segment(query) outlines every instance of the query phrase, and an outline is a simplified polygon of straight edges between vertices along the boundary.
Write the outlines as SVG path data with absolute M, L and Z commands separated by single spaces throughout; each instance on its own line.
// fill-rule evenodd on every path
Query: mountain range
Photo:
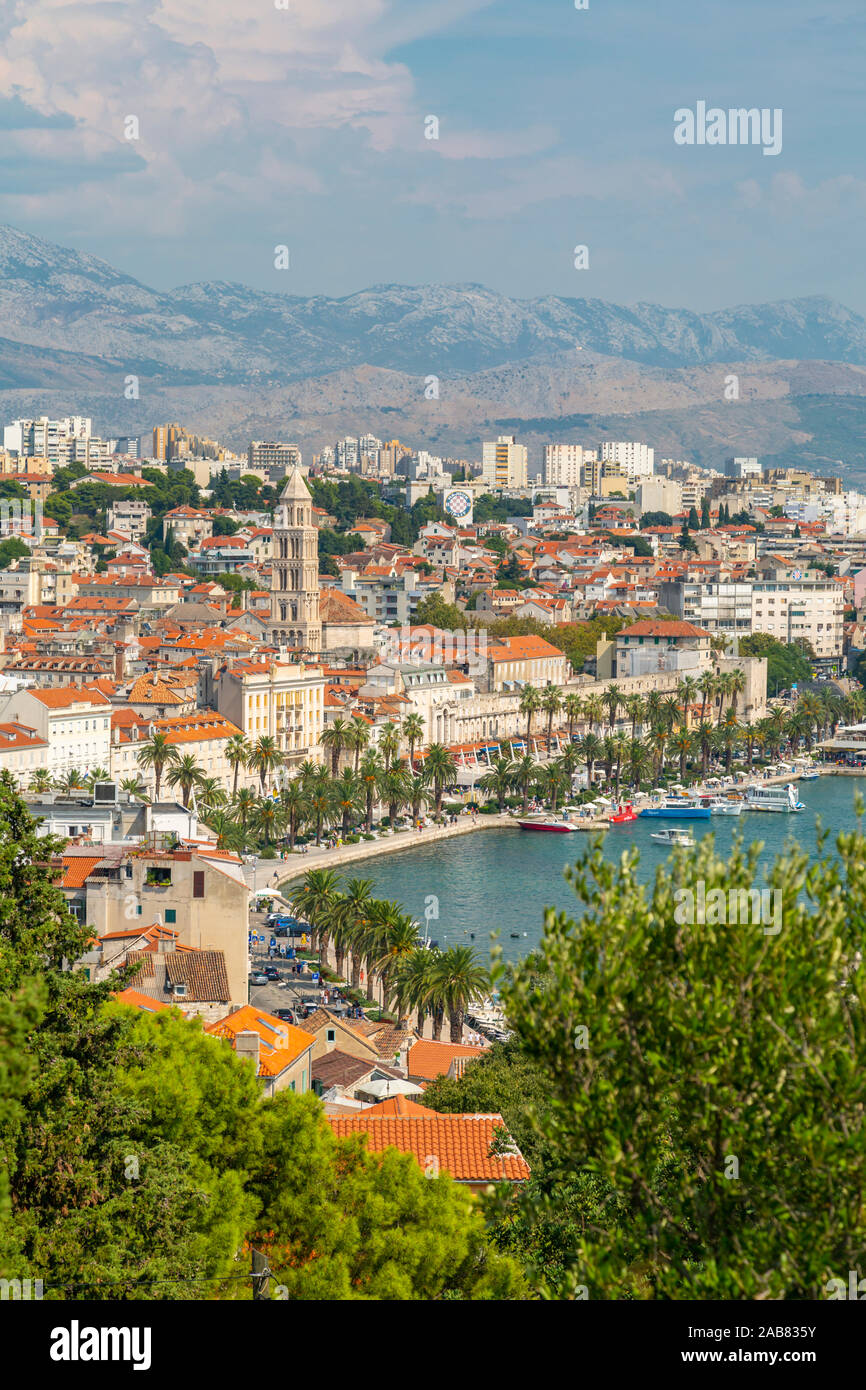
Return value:
M 174 420 L 240 448 L 252 437 L 299 442 L 307 454 L 345 434 L 370 432 L 443 453 L 477 459 L 482 439 L 501 432 L 516 433 L 530 445 L 531 462 L 550 439 L 593 444 L 604 438 L 640 438 L 655 445 L 657 454 L 717 466 L 731 453 L 758 454 L 766 464 L 790 464 L 866 477 L 866 319 L 821 296 L 700 313 L 645 303 L 626 307 L 595 299 L 548 297 L 521 301 L 476 284 L 420 286 L 378 285 L 343 298 L 303 297 L 225 282 L 206 282 L 158 292 L 96 258 L 0 225 L 0 399 L 5 420 L 21 414 L 90 414 L 100 434 L 147 434 L 158 421 Z M 129 399 L 129 377 L 137 378 L 138 398 Z M 274 271 L 275 283 L 292 274 Z

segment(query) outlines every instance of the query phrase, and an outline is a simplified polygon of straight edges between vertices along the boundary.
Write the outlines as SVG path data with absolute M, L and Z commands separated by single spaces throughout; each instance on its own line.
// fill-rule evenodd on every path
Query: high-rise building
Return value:
M 758 457 L 733 457 L 726 460 L 725 467 L 726 476 L 738 479 L 752 477 L 760 480 L 763 475 Z
M 544 483 L 548 486 L 559 486 L 578 487 L 582 485 L 582 475 L 584 452 L 582 446 L 569 444 L 554 444 L 545 446 L 544 453 Z
M 302 467 L 302 457 L 300 449 L 297 445 L 278 442 L 253 440 L 249 445 L 247 453 L 248 463 L 251 468 L 271 469 L 270 468 L 289 470 Z
M 611 462 L 620 464 L 625 470 L 627 478 L 630 483 L 652 475 L 654 471 L 654 449 L 640 442 L 606 441 L 601 446 L 601 462 Z
M 500 436 L 496 442 L 484 441 L 482 452 L 482 482 L 491 487 L 502 487 L 515 488 L 526 487 L 528 482 L 527 463 L 527 448 L 517 442 L 516 436 Z
M 271 596 L 271 641 L 276 645 L 313 653 L 321 652 L 322 634 L 319 607 L 318 562 L 318 533 L 312 519 L 312 498 L 299 469 L 294 469 L 287 480 L 274 515 Z

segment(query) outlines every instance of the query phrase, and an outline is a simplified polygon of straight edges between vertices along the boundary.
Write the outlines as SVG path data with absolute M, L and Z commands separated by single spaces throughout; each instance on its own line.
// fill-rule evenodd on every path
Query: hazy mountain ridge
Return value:
M 366 430 L 477 458 L 481 440 L 506 422 L 535 448 L 547 436 L 592 440 L 615 434 L 651 438 L 660 451 L 716 464 L 731 451 L 827 462 L 820 434 L 829 433 L 851 467 L 866 467 L 866 319 L 822 296 L 701 313 L 649 304 L 621 306 L 600 300 L 555 297 L 519 301 L 477 284 L 421 286 L 377 285 L 342 298 L 292 296 L 217 280 L 157 292 L 104 262 L 8 227 L 0 227 L 0 392 L 6 417 L 25 411 L 89 412 L 102 433 L 146 433 L 159 418 L 181 419 L 195 429 L 241 446 L 251 437 L 295 438 L 308 451 L 344 433 Z M 724 379 L 733 372 L 742 377 L 739 403 L 724 400 Z M 139 399 L 127 401 L 123 386 L 129 373 L 139 377 Z M 424 378 L 440 377 L 439 400 L 425 399 Z

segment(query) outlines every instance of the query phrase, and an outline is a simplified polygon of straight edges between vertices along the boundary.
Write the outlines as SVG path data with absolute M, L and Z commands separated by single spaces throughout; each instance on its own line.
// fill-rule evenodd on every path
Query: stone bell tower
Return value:
M 295 467 L 286 481 L 274 518 L 270 627 L 270 640 L 275 645 L 290 647 L 304 652 L 320 653 L 322 644 L 318 576 L 318 534 L 312 518 L 312 499 L 300 470 Z

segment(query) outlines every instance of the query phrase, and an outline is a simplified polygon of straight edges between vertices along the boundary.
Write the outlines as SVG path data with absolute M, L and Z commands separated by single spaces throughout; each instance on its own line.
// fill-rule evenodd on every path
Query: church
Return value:
M 318 535 L 312 516 L 312 498 L 299 468 L 294 468 L 287 480 L 274 515 L 270 622 L 269 639 L 276 646 L 310 654 L 322 652 L 322 632 L 318 575 Z

